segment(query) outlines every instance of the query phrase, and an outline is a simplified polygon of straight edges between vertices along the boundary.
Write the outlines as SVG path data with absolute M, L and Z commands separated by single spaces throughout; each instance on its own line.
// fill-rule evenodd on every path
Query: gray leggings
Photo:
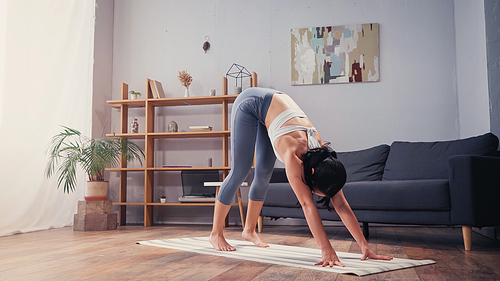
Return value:
M 241 184 L 247 176 L 252 166 L 255 150 L 255 167 L 254 176 L 249 191 L 249 198 L 254 201 L 264 201 L 269 183 L 276 160 L 275 154 L 269 138 L 265 124 L 265 119 L 274 93 L 280 92 L 275 90 L 255 87 L 244 90 L 236 99 L 232 108 L 231 122 L 232 126 L 231 131 L 231 144 L 232 168 L 229 174 L 225 179 L 218 194 L 218 201 L 226 205 L 231 204 L 236 193 Z

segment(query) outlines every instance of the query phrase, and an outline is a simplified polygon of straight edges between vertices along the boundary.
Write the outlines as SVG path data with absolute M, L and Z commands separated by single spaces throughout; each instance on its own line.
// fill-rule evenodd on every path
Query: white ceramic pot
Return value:
M 89 181 L 88 180 L 87 185 L 85 200 L 88 201 L 103 201 L 107 200 L 107 194 L 109 181 Z

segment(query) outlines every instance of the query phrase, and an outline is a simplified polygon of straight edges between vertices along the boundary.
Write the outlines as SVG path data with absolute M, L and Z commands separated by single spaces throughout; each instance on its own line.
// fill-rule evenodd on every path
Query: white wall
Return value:
M 149 77 L 161 81 L 168 96 L 181 96 L 184 90 L 177 79 L 177 71 L 186 69 L 195 77 L 191 92 L 195 95 L 206 95 L 211 87 L 221 91 L 221 78 L 234 61 L 259 74 L 259 86 L 272 87 L 285 91 L 295 98 L 312 120 L 325 140 L 330 140 L 337 150 L 357 149 L 395 140 L 435 140 L 458 138 L 458 119 L 455 74 L 454 1 L 307 1 L 214 1 L 116 1 L 115 6 L 115 29 L 113 84 L 113 96 L 118 98 L 121 81 L 129 83 L 131 89 L 145 90 L 145 79 Z M 380 26 L 380 55 L 381 81 L 376 83 L 305 86 L 290 86 L 290 28 L 301 27 L 350 24 L 349 23 L 379 22 Z M 202 49 L 204 35 L 209 35 L 212 48 L 206 55 Z
M 464 134 L 483 133 L 489 129 L 468 124 L 476 130 L 460 134 L 457 79 L 454 0 L 426 0 L 412 1 L 390 0 L 319 0 L 313 1 L 291 0 L 277 0 L 235 1 L 225 0 L 143 1 L 121 0 L 115 2 L 113 64 L 113 99 L 120 99 L 120 82 L 127 82 L 131 90 L 146 91 L 146 77 L 161 81 L 168 97 L 182 96 L 184 91 L 177 78 L 178 71 L 186 69 L 194 78 L 191 95 L 207 95 L 211 87 L 221 92 L 221 80 L 232 63 L 238 63 L 259 74 L 259 86 L 275 88 L 289 93 L 308 115 L 324 140 L 330 141 L 336 151 L 357 150 L 396 140 L 425 141 L 455 139 Z M 380 62 L 380 82 L 369 83 L 302 86 L 291 86 L 290 28 L 379 22 Z M 218 152 L 221 148 L 220 141 L 169 141 L 157 145 L 166 152 L 157 154 L 158 164 L 169 163 L 201 165 L 206 157 L 214 157 L 214 166 L 221 162 Z M 193 124 L 213 125 L 214 129 L 221 127 L 217 108 L 211 106 L 196 109 L 172 108 L 159 110 L 156 130 L 166 130 L 166 123 L 176 119 L 182 131 Z M 180 193 L 180 176 L 161 174 L 157 180 L 159 192 L 166 192 L 172 201 L 176 201 Z M 130 181 L 130 192 L 141 201 L 143 181 Z M 119 131 L 118 111 L 113 111 L 112 131 Z M 206 35 L 210 36 L 211 50 L 204 54 L 202 47 Z M 462 101 L 469 99 L 468 90 L 460 83 Z M 476 108 L 481 108 L 484 104 L 479 102 Z M 469 116 L 475 112 L 467 108 Z M 136 109 L 139 116 L 144 112 Z M 143 117 L 139 122 L 144 126 Z
M 4 83 L 5 77 L 5 58 L 6 36 L 7 30 L 6 32 L 7 14 L 7 0 L 0 0 L 0 126 L 1 128 L 3 117 L 3 98 L 5 91 Z
M 91 125 L 92 75 L 94 15 L 94 1 L 84 1 L 52 0 L 48 1 L 26 0 L 8 0 L 0 5 L 6 17 L 1 17 L 4 38 L 0 38 L 5 47 L 0 54 L 4 77 L 0 79 L 4 84 L 0 85 L 0 98 L 3 102 L 3 107 L 0 128 L 1 141 L 0 152 L 2 159 L 0 166 L 0 236 L 10 234 L 71 225 L 77 208 L 77 201 L 83 199 L 85 179 L 83 172 L 78 178 L 78 187 L 76 192 L 69 195 L 58 189 L 56 177 L 46 180 L 44 172 L 48 158 L 45 152 L 52 137 L 61 130 L 60 125 L 66 125 L 77 129 L 89 136 Z
M 93 76 L 92 122 L 92 138 L 100 138 L 111 130 L 111 108 L 107 105 L 106 101 L 112 98 L 112 90 L 113 52 L 113 26 L 114 20 L 113 15 L 114 1 L 106 0 L 96 0 L 95 17 L 94 53 Z
M 471 136 L 481 134 L 490 130 L 489 102 L 488 85 L 488 76 L 486 60 L 486 50 L 484 1 L 480 0 L 454 0 L 455 10 L 456 52 L 457 91 L 459 110 L 459 136 L 462 138 Z
M 273 85 L 291 94 L 304 109 L 325 140 L 331 140 L 334 148 L 340 151 L 364 148 L 383 143 L 390 143 L 394 140 L 435 140 L 457 138 L 457 102 L 454 70 L 455 66 L 453 22 L 453 1 L 315 1 L 308 3 L 301 1 L 272 1 L 273 7 L 272 41 L 271 45 L 272 62 L 271 66 Z M 311 86 L 301 87 L 290 86 L 289 40 L 288 29 L 294 27 L 335 25 L 367 22 L 379 22 L 380 70 L 380 82 L 374 83 Z

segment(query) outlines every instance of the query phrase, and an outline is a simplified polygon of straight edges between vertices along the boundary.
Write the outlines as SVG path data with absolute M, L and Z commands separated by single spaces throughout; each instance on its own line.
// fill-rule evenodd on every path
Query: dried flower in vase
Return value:
M 184 87 L 189 88 L 190 85 L 192 81 L 192 76 L 189 74 L 188 74 L 186 70 L 182 70 L 184 71 L 179 71 L 179 75 L 178 77 L 181 83 Z

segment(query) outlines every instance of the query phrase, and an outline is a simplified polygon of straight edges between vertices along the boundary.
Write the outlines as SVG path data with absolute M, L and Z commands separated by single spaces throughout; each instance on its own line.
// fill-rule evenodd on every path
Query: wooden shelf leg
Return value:
M 239 208 L 242 225 L 243 230 L 245 226 L 245 220 L 243 208 L 242 203 L 241 193 L 241 189 L 238 189 L 237 194 Z
M 119 220 L 119 225 L 122 226 L 126 225 L 126 212 L 127 206 L 123 205 L 119 205 L 121 206 L 118 206 L 119 210 L 118 214 Z
M 472 232 L 472 227 L 470 226 L 462 226 L 463 237 L 465 250 L 467 251 L 471 251 L 472 241 L 472 236 L 471 238 Z
M 263 218 L 264 217 L 260 216 L 258 218 L 257 224 L 258 232 L 261 233 L 263 228 Z

